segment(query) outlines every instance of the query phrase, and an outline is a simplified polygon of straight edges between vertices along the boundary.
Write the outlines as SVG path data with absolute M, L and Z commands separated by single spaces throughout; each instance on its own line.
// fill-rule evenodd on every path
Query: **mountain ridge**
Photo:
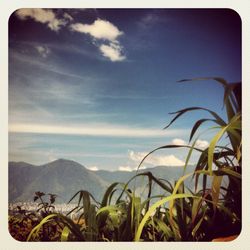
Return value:
M 59 198 L 58 202 L 67 202 L 74 194 L 80 190 L 88 190 L 96 199 L 100 201 L 105 191 L 110 184 L 114 182 L 120 182 L 125 183 L 136 174 L 136 171 L 129 172 L 116 170 L 116 171 L 101 170 L 93 171 L 88 169 L 84 166 L 76 161 L 64 159 L 60 159 L 40 165 L 35 165 L 24 162 L 17 162 L 9 161 L 9 202 L 26 201 L 32 201 L 35 192 L 40 191 L 46 193 L 53 193 L 57 194 Z M 157 167 L 139 170 L 139 173 L 144 172 L 151 172 L 154 176 L 172 181 L 177 180 L 182 173 L 183 168 L 181 167 L 155 166 Z M 138 181 L 139 185 L 137 190 L 144 188 L 145 184 Z

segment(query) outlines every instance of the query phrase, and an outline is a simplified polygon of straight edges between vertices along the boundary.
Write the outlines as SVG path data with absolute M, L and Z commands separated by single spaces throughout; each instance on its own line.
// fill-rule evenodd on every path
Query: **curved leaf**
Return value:
M 197 121 L 193 127 L 191 132 L 190 135 L 189 142 L 191 141 L 194 135 L 197 130 L 202 124 L 203 123 L 207 121 L 211 121 L 216 122 L 216 120 L 212 119 L 201 119 Z
M 103 207 L 107 206 L 108 200 L 110 195 L 115 187 L 119 184 L 121 183 L 117 182 L 114 182 L 116 183 L 112 183 L 107 189 L 103 197 L 103 199 L 101 203 L 101 207 Z
M 171 195 L 155 203 L 150 207 L 148 211 L 144 216 L 140 223 L 134 239 L 135 241 L 139 241 L 141 236 L 142 231 L 147 221 L 157 208 L 164 204 L 165 203 L 175 199 L 178 199 L 191 197 L 195 198 L 195 196 L 188 194 L 174 194 L 176 195 Z

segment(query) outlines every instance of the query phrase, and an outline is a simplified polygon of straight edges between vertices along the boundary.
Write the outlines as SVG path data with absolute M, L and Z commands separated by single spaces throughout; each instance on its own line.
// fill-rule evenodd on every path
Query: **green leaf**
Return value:
M 163 232 L 164 236 L 166 239 L 167 240 L 172 237 L 173 237 L 173 233 L 171 229 L 161 220 L 154 217 L 153 218 L 153 219 L 159 228 L 158 230 L 160 231 L 161 230 Z
M 198 137 L 192 144 L 190 149 L 189 150 L 188 154 L 186 158 L 185 163 L 183 170 L 183 176 L 185 173 L 186 169 L 188 165 L 188 163 L 192 154 L 193 150 L 198 139 Z
M 237 172 L 225 167 L 226 168 L 222 168 L 218 170 L 218 172 L 222 172 L 226 174 L 237 178 L 240 179 L 242 178 L 241 174 L 237 173 Z
M 135 226 L 134 224 L 134 229 L 136 232 L 140 221 L 141 215 L 141 198 L 139 197 L 133 197 L 133 213 L 134 219 L 133 219 Z
M 190 111 L 197 110 L 203 110 L 209 112 L 215 119 L 216 123 L 222 126 L 226 125 L 225 121 L 215 112 L 205 108 L 199 107 L 188 107 L 190 108 L 186 108 L 175 112 L 169 113 L 171 114 L 177 114 L 164 129 L 166 129 L 177 119 L 185 113 Z
M 116 183 L 111 184 L 107 189 L 103 197 L 102 204 L 101 202 L 101 207 L 104 207 L 108 205 L 108 201 L 111 194 L 113 190 L 116 186 L 120 184 L 119 182 L 114 182 Z
M 155 203 L 150 207 L 148 211 L 144 216 L 140 223 L 134 239 L 135 241 L 139 241 L 141 236 L 142 231 L 146 223 L 150 217 L 158 207 L 159 207 L 165 203 L 175 199 L 178 199 L 191 197 L 195 198 L 195 196 L 188 194 L 174 194 L 176 195 L 171 195 Z
M 27 241 L 30 241 L 32 237 L 37 235 L 42 226 L 46 223 L 50 222 L 52 218 L 57 216 L 57 214 L 53 214 L 49 215 L 42 219 L 40 223 L 33 228 L 27 238 Z
M 211 121 L 216 122 L 216 120 L 214 119 L 201 119 L 197 121 L 193 127 L 191 132 L 190 135 L 189 142 L 191 141 L 194 135 L 197 130 L 202 124 L 203 123 L 207 121 Z
M 162 146 L 155 149 L 150 152 L 144 156 L 137 168 L 137 172 L 138 171 L 140 167 L 148 156 L 157 151 L 162 149 L 177 148 L 191 148 L 191 146 L 187 145 L 164 145 L 166 146 Z M 199 152 L 203 152 L 204 151 L 198 148 L 194 147 L 193 149 L 194 149 Z
M 197 215 L 198 215 L 199 209 L 202 201 L 202 197 L 200 197 L 196 199 L 193 199 L 192 210 L 192 222 L 193 224 L 195 220 Z
M 215 212 L 218 202 L 220 193 L 220 189 L 223 176 L 218 176 L 214 175 L 212 185 L 212 192 L 213 208 Z
M 97 211 L 96 216 L 99 216 L 101 213 L 106 212 L 110 213 L 118 210 L 118 209 L 117 205 L 109 205 L 111 206 L 106 206 L 101 208 Z
M 218 141 L 226 131 L 228 127 L 227 125 L 226 127 L 224 127 L 215 135 L 210 143 L 208 150 L 208 170 L 210 174 L 211 176 L 212 174 L 212 168 L 214 153 L 215 147 Z
M 197 81 L 203 80 L 201 81 L 206 80 L 214 80 L 220 83 L 225 87 L 229 85 L 228 84 L 226 80 L 222 78 L 218 77 L 196 77 L 198 78 L 187 79 L 183 79 L 176 82 L 196 81 L 199 80 Z
M 66 225 L 63 229 L 63 230 L 61 234 L 61 241 L 67 241 L 69 236 L 70 231 L 68 227 Z
M 223 135 L 225 133 L 229 131 L 232 135 L 232 129 L 239 129 L 241 128 L 241 124 L 240 120 L 241 118 L 241 114 L 238 114 L 231 119 L 230 123 L 226 126 L 221 128 L 219 132 L 215 135 L 210 143 L 208 150 L 208 169 L 211 175 L 212 175 L 212 165 L 214 157 L 214 152 L 216 145 L 219 140 Z M 236 153 L 236 148 L 235 150 L 236 145 L 232 144 L 233 147 Z

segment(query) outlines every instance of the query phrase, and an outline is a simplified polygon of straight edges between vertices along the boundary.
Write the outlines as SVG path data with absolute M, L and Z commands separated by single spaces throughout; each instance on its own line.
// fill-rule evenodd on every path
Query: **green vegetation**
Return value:
M 41 203 L 41 208 L 46 211 L 30 232 L 26 239 L 28 241 L 54 240 L 59 241 L 209 241 L 221 237 L 237 236 L 241 232 L 241 154 L 242 150 L 241 139 L 241 83 L 229 84 L 222 78 L 204 78 L 192 80 L 203 80 L 212 79 L 221 84 L 225 88 L 224 101 L 227 117 L 226 121 L 213 111 L 202 107 L 190 107 L 173 113 L 174 117 L 166 127 L 166 129 L 185 113 L 201 110 L 209 114 L 210 118 L 204 118 L 196 121 L 190 133 L 190 145 L 165 145 L 154 150 L 144 157 L 138 167 L 138 173 L 126 183 L 117 182 L 110 185 L 106 191 L 100 203 L 87 191 L 82 190 L 76 193 L 69 202 L 78 199 L 78 204 L 68 215 L 78 212 L 79 216 L 77 220 L 73 220 L 66 216 L 58 213 L 54 213 L 49 210 L 48 204 Z M 171 148 L 187 148 L 188 152 L 182 176 L 174 183 L 157 178 L 150 172 L 139 172 L 140 167 L 146 158 L 156 151 Z M 204 122 L 211 122 L 215 125 L 205 132 L 216 131 L 207 149 L 196 148 L 196 141 L 198 140 L 197 131 Z M 141 176 L 146 177 L 147 196 L 145 200 L 135 192 L 136 179 Z M 200 154 L 193 172 L 187 173 L 189 160 L 195 150 Z M 185 181 L 191 179 L 195 185 L 192 190 L 185 185 Z M 160 191 L 158 195 L 152 195 L 152 186 L 158 186 Z M 203 187 L 198 189 L 200 179 Z M 133 190 L 129 186 L 130 182 L 134 185 Z M 191 81 L 187 79 L 180 82 Z

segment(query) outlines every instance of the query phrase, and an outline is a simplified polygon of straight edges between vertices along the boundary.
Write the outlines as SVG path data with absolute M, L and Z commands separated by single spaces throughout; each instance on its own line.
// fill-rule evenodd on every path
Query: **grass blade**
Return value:
M 195 198 L 195 196 L 188 194 L 174 194 L 176 195 L 171 195 L 155 203 L 150 207 L 148 211 L 144 216 L 140 223 L 134 239 L 135 241 L 139 241 L 143 228 L 145 224 L 156 209 L 165 203 L 175 199 L 178 199 L 191 197 Z
M 214 175 L 212 185 L 212 195 L 211 193 L 212 197 L 213 205 L 214 212 L 216 211 L 217 205 L 219 199 L 220 191 L 221 184 L 223 176 L 218 176 Z

